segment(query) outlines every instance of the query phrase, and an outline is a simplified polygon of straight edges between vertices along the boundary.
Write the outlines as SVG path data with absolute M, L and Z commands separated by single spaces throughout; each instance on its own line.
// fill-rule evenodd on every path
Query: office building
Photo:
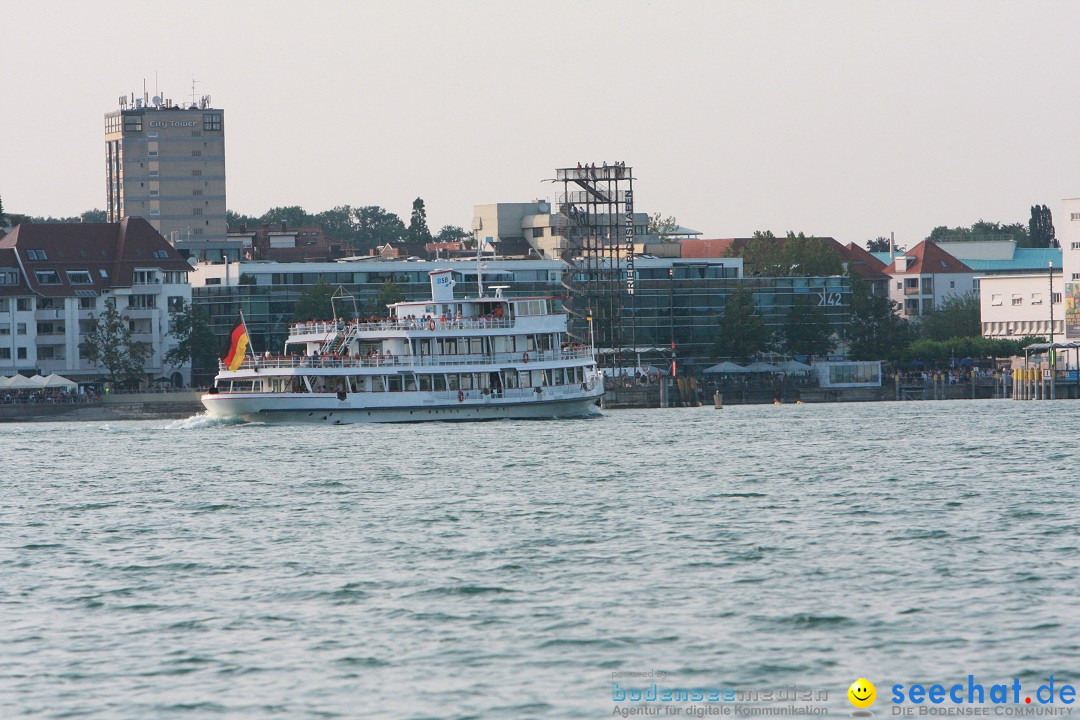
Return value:
M 128 217 L 143 217 L 184 256 L 209 261 L 241 259 L 242 241 L 228 238 L 226 216 L 226 184 L 223 110 L 211 107 L 208 96 L 184 108 L 158 97 L 148 100 L 145 96 L 140 99 L 120 97 L 120 109 L 105 115 L 107 220 L 114 223 Z

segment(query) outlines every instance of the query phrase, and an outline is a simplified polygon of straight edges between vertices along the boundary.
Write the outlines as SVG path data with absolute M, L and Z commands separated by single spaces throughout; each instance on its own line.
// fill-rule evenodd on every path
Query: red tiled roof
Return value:
M 886 265 L 863 247 L 853 242 L 845 246 L 843 256 L 848 263 L 856 272 L 864 277 L 885 276 L 884 272 Z
M 886 267 L 884 272 L 891 275 L 913 275 L 955 273 L 973 273 L 974 271 L 959 260 L 930 241 L 926 240 L 907 251 Z M 913 258 L 905 270 L 899 270 L 897 264 L 901 257 Z
M 0 285 L 0 297 L 23 296 L 29 295 L 30 291 L 21 273 L 14 249 L 8 248 L 0 248 L 0 271 L 4 271 L 13 270 L 17 271 L 18 283 L 15 285 Z
M 81 290 L 93 290 L 99 293 L 114 287 L 131 287 L 135 268 L 155 268 L 167 271 L 190 272 L 191 266 L 148 222 L 140 218 L 126 218 L 119 223 L 45 223 L 21 224 L 0 240 L 0 253 L 9 249 L 16 262 L 25 272 L 25 281 L 33 292 L 46 297 L 71 297 Z M 72 284 L 66 273 L 83 269 L 89 273 L 91 283 Z M 38 281 L 36 271 L 55 271 L 60 283 L 43 284 Z
M 723 257 L 729 248 L 734 245 L 740 248 L 745 245 L 745 239 L 730 238 L 726 239 L 708 239 L 695 238 L 691 239 L 683 239 L 679 241 L 681 248 L 681 258 L 708 258 Z

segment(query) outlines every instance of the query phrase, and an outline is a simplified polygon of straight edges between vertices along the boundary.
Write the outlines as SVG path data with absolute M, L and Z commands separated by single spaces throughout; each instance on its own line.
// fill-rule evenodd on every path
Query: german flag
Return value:
M 231 334 L 231 343 L 229 352 L 223 361 L 228 370 L 233 371 L 237 370 L 242 364 L 250 341 L 242 315 L 241 314 L 238 324 Z

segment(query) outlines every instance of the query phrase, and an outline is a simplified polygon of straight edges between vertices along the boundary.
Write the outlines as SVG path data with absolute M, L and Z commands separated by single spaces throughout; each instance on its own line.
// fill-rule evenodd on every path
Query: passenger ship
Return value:
M 594 348 L 569 343 L 566 313 L 554 311 L 548 297 L 503 297 L 499 287 L 494 296 L 471 299 L 454 299 L 452 269 L 431 271 L 432 300 L 390 304 L 390 318 L 375 322 L 365 320 L 294 323 L 282 356 L 242 356 L 229 368 L 222 364 L 214 385 L 201 399 L 212 416 L 261 422 L 313 422 L 330 424 L 582 417 L 597 414 L 604 389 L 603 376 L 597 367 Z

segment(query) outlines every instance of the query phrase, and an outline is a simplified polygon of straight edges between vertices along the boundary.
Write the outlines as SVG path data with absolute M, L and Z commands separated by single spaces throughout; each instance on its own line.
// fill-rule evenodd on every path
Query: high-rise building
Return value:
M 126 217 L 143 217 L 184 255 L 200 260 L 238 260 L 241 256 L 240 243 L 227 236 L 225 154 L 223 110 L 211 107 L 208 95 L 185 108 L 156 96 L 152 99 L 121 96 L 119 110 L 105 114 L 107 199 L 107 221 L 117 222 Z

